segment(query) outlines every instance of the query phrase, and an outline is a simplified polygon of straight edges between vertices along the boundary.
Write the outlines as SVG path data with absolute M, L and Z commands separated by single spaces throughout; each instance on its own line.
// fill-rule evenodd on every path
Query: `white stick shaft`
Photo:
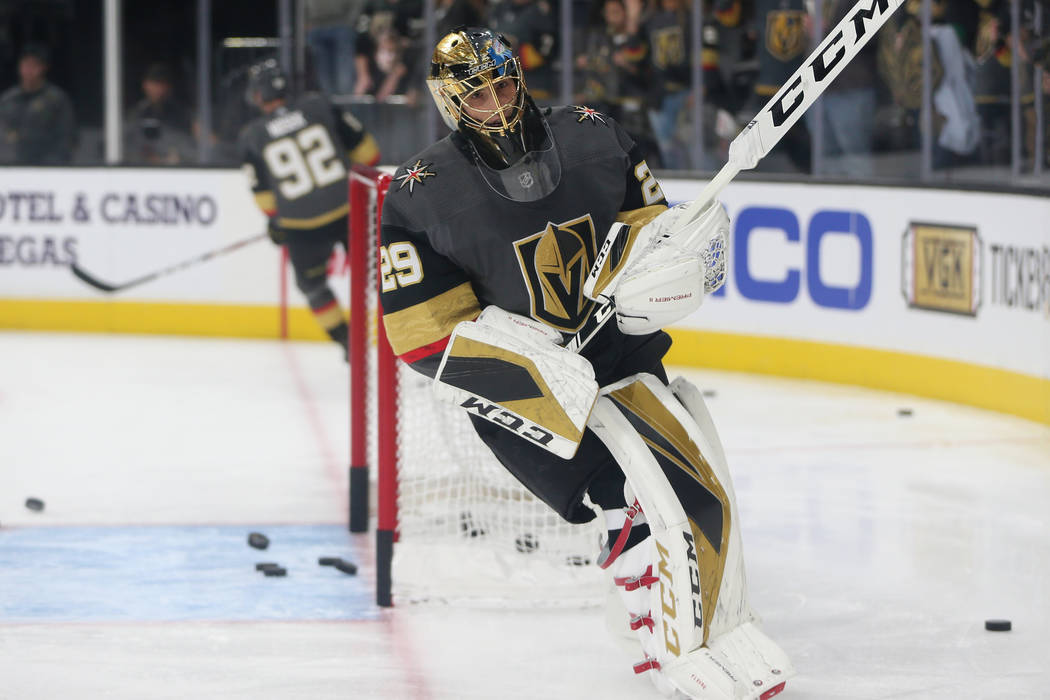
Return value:
M 798 120 L 842 70 L 860 51 L 893 13 L 906 0 L 859 0 L 856 4 L 805 61 L 730 145 L 729 160 L 694 200 L 687 205 L 678 220 L 682 222 L 691 222 L 741 170 L 753 168 Z M 577 352 L 583 349 L 613 314 L 613 301 L 602 302 L 581 330 L 566 343 L 565 347 Z
M 730 145 L 728 162 L 687 208 L 688 217 L 681 220 L 688 221 L 702 210 L 742 170 L 753 168 L 781 139 L 882 26 L 893 13 L 906 0 L 859 0 L 856 4 L 836 26 Z

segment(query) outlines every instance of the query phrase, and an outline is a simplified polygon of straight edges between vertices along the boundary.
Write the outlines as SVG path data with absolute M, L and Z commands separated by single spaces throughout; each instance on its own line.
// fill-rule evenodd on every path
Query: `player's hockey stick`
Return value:
M 77 263 L 70 263 L 70 269 L 75 276 L 87 284 L 106 293 L 111 293 L 125 290 L 188 268 L 211 259 L 231 252 L 267 237 L 267 233 L 261 233 L 200 255 L 193 258 L 120 284 L 111 284 L 101 280 L 82 269 Z
M 728 161 L 692 202 L 686 206 L 679 219 L 684 225 L 696 218 L 703 210 L 740 171 L 753 168 L 781 139 L 905 0 L 859 0 L 755 117 L 730 144 Z M 564 346 L 578 352 L 589 343 L 614 313 L 613 300 L 604 302 L 594 311 L 585 324 Z M 596 257 L 596 267 L 608 253 L 612 240 L 608 238 Z

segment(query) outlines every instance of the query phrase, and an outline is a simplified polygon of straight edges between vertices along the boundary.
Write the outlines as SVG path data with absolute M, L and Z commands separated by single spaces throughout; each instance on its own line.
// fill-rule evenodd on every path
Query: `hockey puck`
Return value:
M 337 557 L 320 557 L 318 560 L 318 564 L 322 566 L 335 566 L 342 562 L 342 559 Z
M 270 577 L 282 577 L 286 576 L 286 569 L 278 566 L 271 568 L 266 568 L 262 570 L 265 576 Z
M 25 503 L 25 507 L 30 510 L 37 512 L 40 512 L 44 510 L 45 506 L 44 502 L 40 499 L 31 497 L 26 499 Z
M 911 408 L 899 408 L 896 414 L 900 417 L 909 417 L 913 415 L 913 412 Z
M 280 568 L 279 564 L 271 562 L 262 562 L 260 563 L 256 563 L 255 566 L 256 571 L 264 571 L 268 569 Z
M 1010 620 L 1000 619 L 990 619 L 985 621 L 985 629 L 989 631 L 1010 631 L 1012 628 L 1012 624 Z
M 468 511 L 464 511 L 460 513 L 460 528 L 463 533 L 472 538 L 482 536 L 486 534 L 484 529 L 474 523 L 473 515 Z
M 702 390 L 702 395 L 707 398 L 713 398 L 717 396 L 717 392 L 712 389 Z
M 528 533 L 526 533 L 515 539 L 515 545 L 518 552 L 525 553 L 529 553 L 538 549 L 538 543 L 533 535 Z
M 351 562 L 349 562 L 339 559 L 333 566 L 338 570 L 349 575 L 356 575 L 357 571 L 357 566 Z
M 251 547 L 262 550 L 266 549 L 270 544 L 269 540 L 264 534 L 253 532 L 248 535 L 248 543 Z

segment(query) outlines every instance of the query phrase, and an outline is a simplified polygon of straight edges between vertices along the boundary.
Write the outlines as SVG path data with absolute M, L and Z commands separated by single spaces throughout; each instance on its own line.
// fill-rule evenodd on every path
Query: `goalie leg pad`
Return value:
M 649 602 L 652 631 L 639 636 L 646 658 L 656 660 L 662 679 L 690 697 L 722 700 L 758 697 L 754 689 L 768 686 L 775 677 L 785 681 L 792 672 L 782 651 L 764 637 L 736 632 L 753 620 L 744 591 L 742 557 L 734 502 L 723 458 L 677 398 L 656 378 L 642 373 L 603 389 L 588 423 L 621 465 L 647 517 L 652 534 L 648 541 L 623 555 L 634 555 L 622 565 L 636 571 L 628 578 L 643 581 L 650 570 Z M 628 611 L 636 617 L 643 605 L 625 598 Z M 766 653 L 757 655 L 751 646 L 768 641 Z M 768 667 L 756 662 L 755 658 L 771 660 Z M 729 633 L 733 642 L 717 641 Z

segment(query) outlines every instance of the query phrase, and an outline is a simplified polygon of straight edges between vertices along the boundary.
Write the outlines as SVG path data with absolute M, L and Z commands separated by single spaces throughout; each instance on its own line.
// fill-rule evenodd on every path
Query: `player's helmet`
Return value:
M 247 95 L 248 101 L 254 105 L 257 94 L 263 103 L 286 97 L 288 89 L 288 79 L 275 59 L 268 59 L 250 67 Z
M 463 136 L 472 147 L 486 181 L 502 196 L 518 201 L 533 201 L 549 194 L 560 182 L 560 162 L 550 129 L 528 93 L 520 63 L 505 38 L 489 29 L 473 27 L 460 27 L 448 34 L 439 41 L 433 54 L 428 86 L 446 125 Z

